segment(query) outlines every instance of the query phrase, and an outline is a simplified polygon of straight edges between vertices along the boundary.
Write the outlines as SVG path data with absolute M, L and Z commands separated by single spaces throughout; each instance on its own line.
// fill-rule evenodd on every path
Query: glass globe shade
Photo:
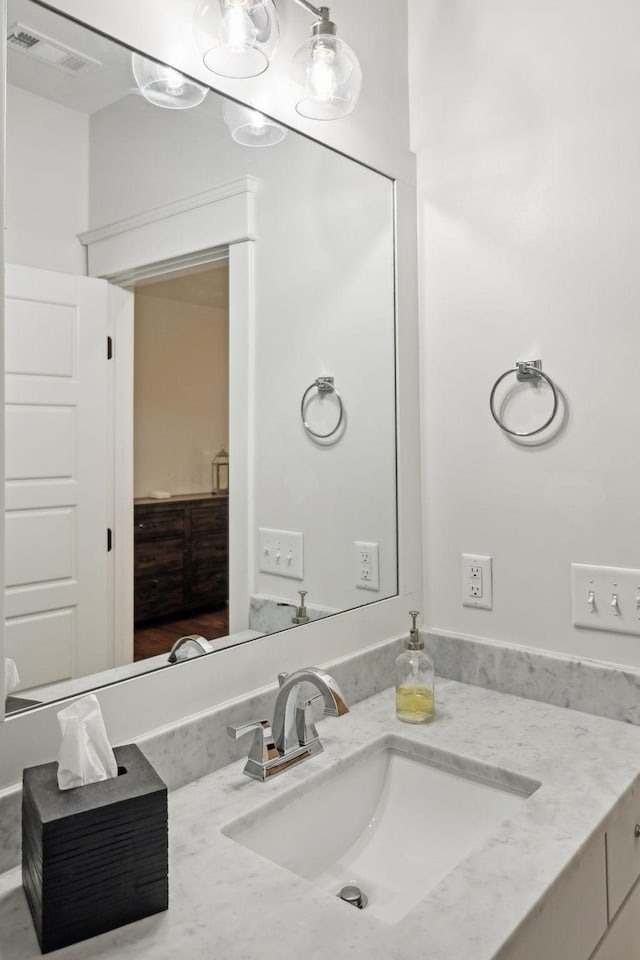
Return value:
M 194 15 L 194 30 L 196 41 L 205 65 L 211 71 L 222 76 L 235 79 L 257 76 L 266 70 L 275 51 L 279 37 L 279 27 L 273 0 L 199 0 Z
M 170 109 L 188 109 L 200 105 L 206 96 L 209 89 L 186 77 L 175 69 L 146 58 L 135 52 L 132 56 L 132 71 L 137 85 L 144 97 L 154 105 Z
M 356 54 L 344 41 L 332 34 L 318 34 L 308 39 L 296 53 L 292 67 L 292 79 L 298 90 L 296 109 L 300 115 L 316 120 L 332 120 L 347 116 L 354 110 L 359 97 L 362 84 L 362 72 Z
M 253 147 L 263 147 L 276 145 L 284 140 L 287 130 L 258 111 L 230 101 L 225 101 L 223 107 L 223 117 L 234 141 L 244 146 Z

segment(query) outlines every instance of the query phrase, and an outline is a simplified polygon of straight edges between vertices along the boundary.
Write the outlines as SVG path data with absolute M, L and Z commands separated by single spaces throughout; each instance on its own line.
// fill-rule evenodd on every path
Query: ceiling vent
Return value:
M 18 51 L 49 65 L 71 76 L 78 76 L 84 73 L 92 66 L 103 66 L 98 60 L 50 38 L 29 27 L 19 23 L 15 23 L 8 29 L 7 38 L 8 48 Z

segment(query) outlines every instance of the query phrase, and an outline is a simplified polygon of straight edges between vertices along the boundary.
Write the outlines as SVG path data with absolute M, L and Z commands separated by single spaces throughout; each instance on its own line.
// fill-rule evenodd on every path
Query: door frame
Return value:
M 258 183 L 254 177 L 242 177 L 235 181 L 78 235 L 88 252 L 88 275 L 105 279 L 112 285 L 114 336 L 113 470 L 114 564 L 113 591 L 115 666 L 133 662 L 133 326 L 129 299 L 122 290 L 143 279 L 161 278 L 228 257 L 229 275 L 229 633 L 248 629 L 249 601 L 253 588 L 254 524 L 253 391 L 255 302 L 254 197 Z

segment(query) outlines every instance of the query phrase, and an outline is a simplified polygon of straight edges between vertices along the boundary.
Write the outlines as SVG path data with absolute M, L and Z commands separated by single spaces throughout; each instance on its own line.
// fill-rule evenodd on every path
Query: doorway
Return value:
M 229 446 L 229 267 L 226 259 L 180 273 L 143 280 L 134 285 L 133 443 L 134 479 L 134 661 L 168 653 L 177 638 L 194 632 L 212 640 L 229 634 L 229 577 L 228 472 L 213 465 L 223 459 Z

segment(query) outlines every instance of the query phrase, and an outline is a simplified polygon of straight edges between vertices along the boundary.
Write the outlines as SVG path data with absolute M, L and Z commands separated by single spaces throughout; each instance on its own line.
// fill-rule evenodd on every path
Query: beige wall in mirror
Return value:
M 135 88 L 128 50 L 28 0 L 9 0 L 8 24 L 20 23 L 61 50 L 57 65 L 38 58 L 37 47 L 8 51 L 6 289 L 7 568 L 4 649 L 11 679 L 7 711 L 15 712 L 147 670 L 166 668 L 172 643 L 184 634 L 202 634 L 215 650 L 292 627 L 300 591 L 306 591 L 306 615 L 314 619 L 394 596 L 398 591 L 394 227 L 394 181 L 290 130 L 272 147 L 252 147 L 235 142 L 233 116 L 213 91 L 195 110 L 163 110 L 147 102 Z M 228 488 L 216 487 L 210 464 L 223 447 L 230 454 Z M 81 52 L 85 64 L 71 74 L 64 68 L 64 53 Z M 343 407 L 341 428 L 328 439 L 311 437 L 300 414 L 317 434 L 330 433 Z M 322 394 L 314 384 L 333 376 L 337 392 Z

